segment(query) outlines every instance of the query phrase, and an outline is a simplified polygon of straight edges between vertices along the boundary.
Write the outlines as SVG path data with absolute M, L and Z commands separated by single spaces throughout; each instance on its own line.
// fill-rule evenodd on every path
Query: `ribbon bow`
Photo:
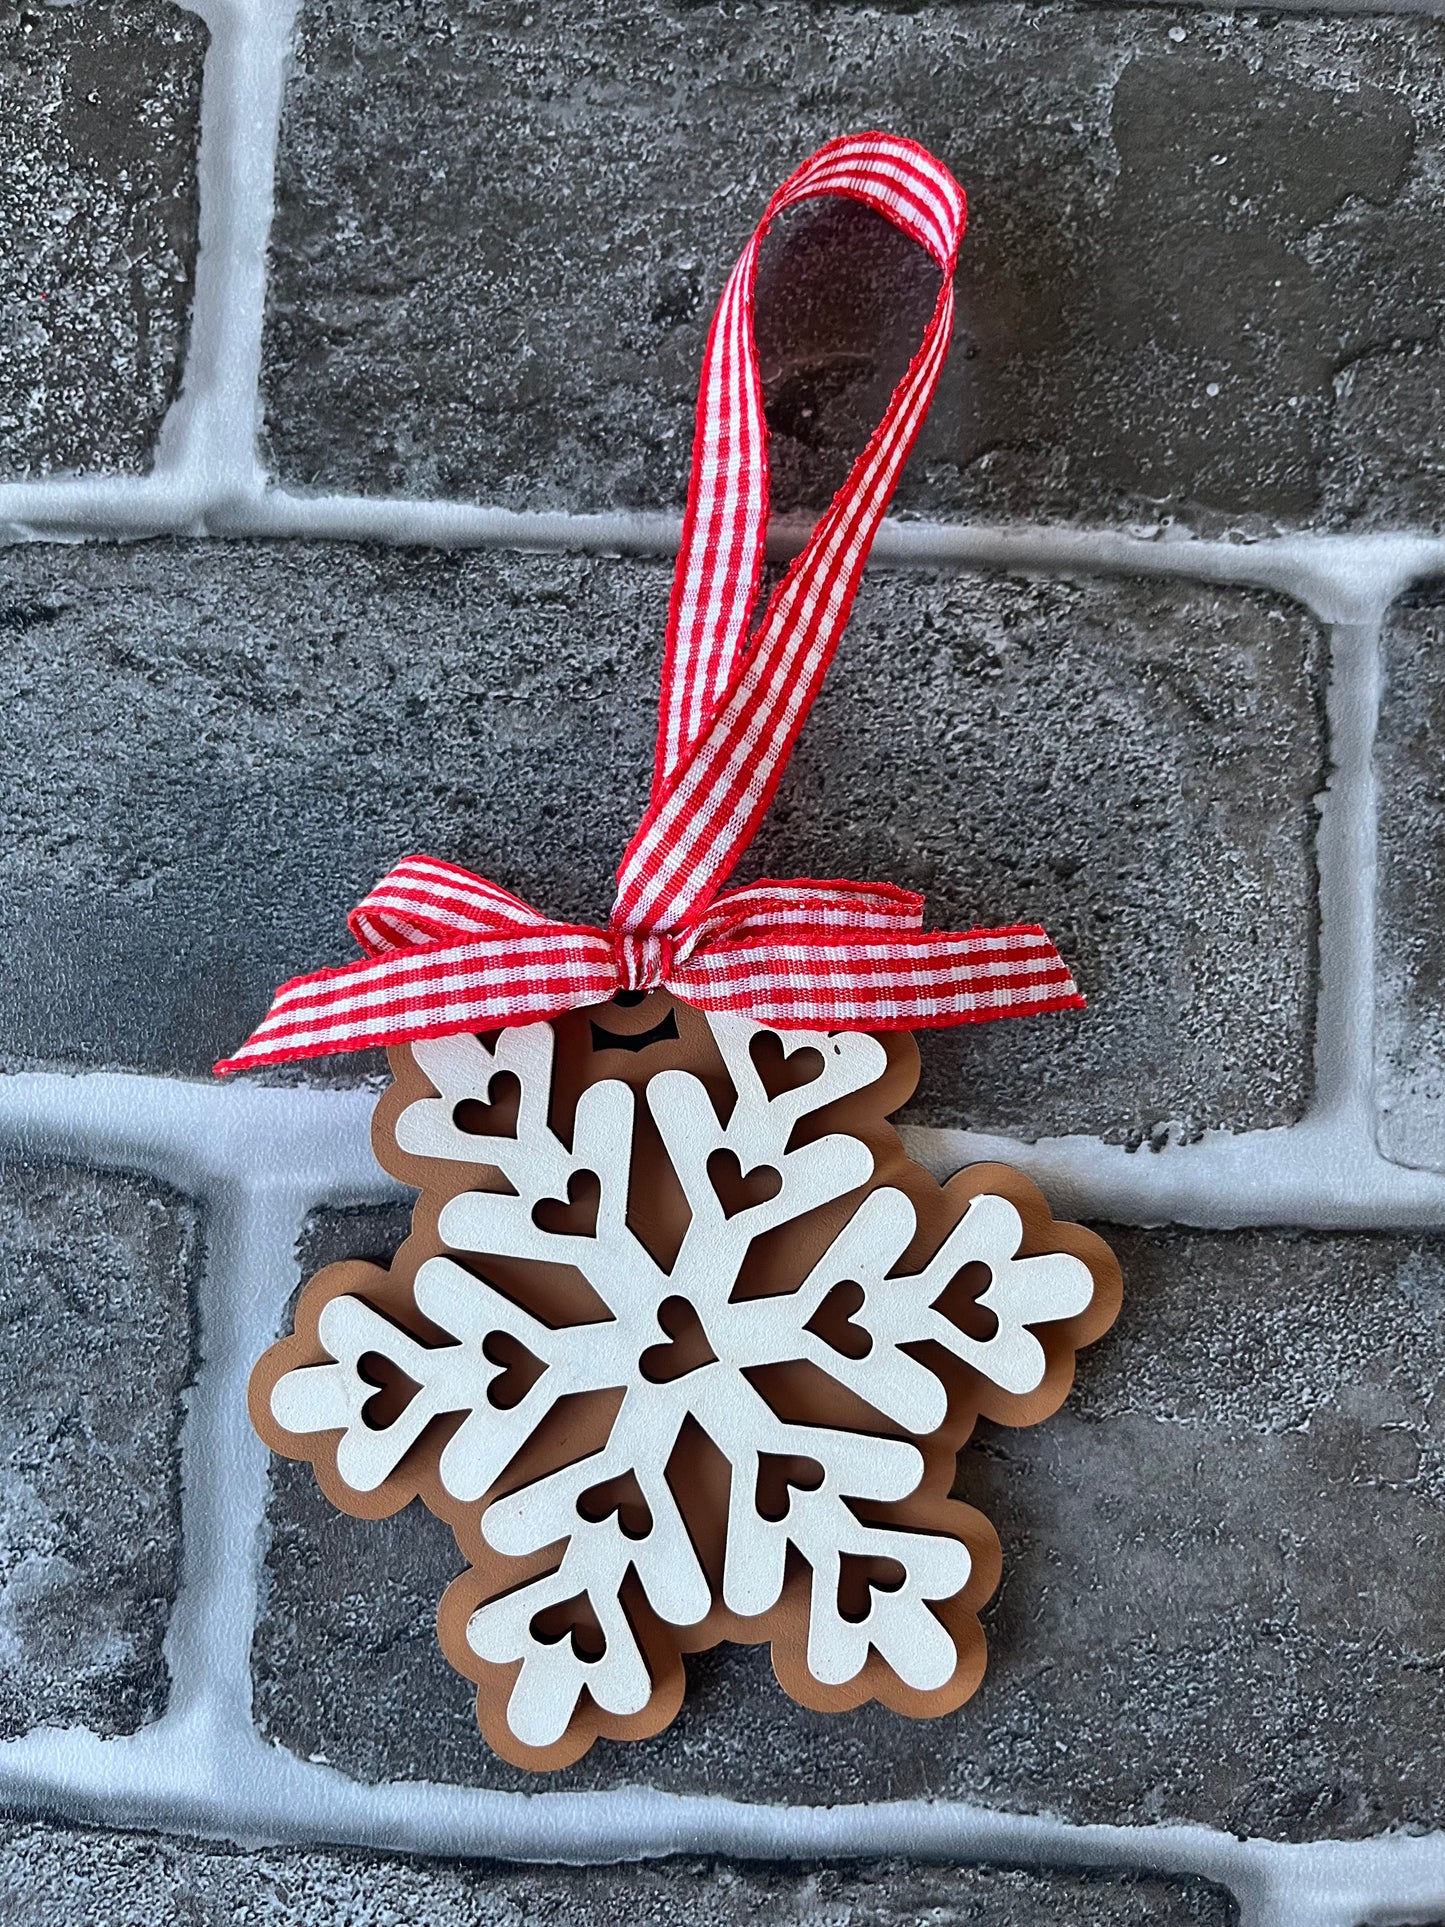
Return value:
M 617 896 L 608 929 L 557 922 L 497 885 L 436 858 L 409 856 L 385 877 L 348 918 L 365 959 L 292 980 L 278 992 L 263 1023 L 218 1072 L 545 1018 L 625 992 L 664 987 L 703 1010 L 739 1012 L 784 1028 L 879 1029 L 943 1026 L 1083 1005 L 1070 973 L 1044 931 L 1034 924 L 955 933 L 922 930 L 923 898 L 890 884 L 800 879 L 719 891 L 767 810 L 844 629 L 872 540 L 933 397 L 952 333 L 954 263 L 965 217 L 965 195 L 944 166 L 912 141 L 872 132 L 828 142 L 777 190 L 728 281 L 712 323 L 702 369 L 690 486 L 668 620 L 654 776 L 649 806 L 619 865 Z M 939 295 L 921 344 L 851 473 L 748 635 L 762 571 L 768 508 L 767 431 L 753 329 L 754 286 L 761 243 L 778 213 L 816 195 L 849 198 L 877 211 L 925 249 L 941 272 Z

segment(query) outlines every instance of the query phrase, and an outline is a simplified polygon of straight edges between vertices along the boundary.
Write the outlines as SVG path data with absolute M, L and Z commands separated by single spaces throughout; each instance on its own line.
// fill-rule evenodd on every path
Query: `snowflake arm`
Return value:
M 956 1664 L 956 1649 L 926 1602 L 955 1595 L 968 1580 L 970 1555 L 960 1543 L 925 1532 L 870 1525 L 859 1519 L 850 1501 L 889 1503 L 907 1498 L 917 1487 L 923 1458 L 909 1441 L 781 1421 L 745 1379 L 721 1372 L 693 1394 L 693 1411 L 729 1461 L 732 1473 L 723 1590 L 724 1603 L 741 1616 L 757 1617 L 775 1606 L 783 1591 L 788 1545 L 796 1546 L 811 1570 L 809 1666 L 815 1677 L 831 1686 L 856 1679 L 875 1645 L 904 1682 L 924 1690 L 944 1684 Z M 844 1617 L 841 1601 L 842 1558 L 847 1554 L 887 1558 L 902 1568 L 902 1583 L 895 1591 L 871 1591 L 869 1610 L 860 1621 Z M 787 1509 L 779 1519 L 764 1518 L 756 1503 L 762 1455 L 810 1460 L 823 1474 L 814 1486 L 789 1484 Z
M 485 1165 L 498 1169 L 515 1186 L 542 1196 L 565 1196 L 567 1176 L 574 1166 L 564 1146 L 551 1129 L 548 1117 L 555 1037 L 549 1024 L 535 1024 L 504 1030 L 492 1050 L 470 1032 L 418 1042 L 411 1047 L 413 1058 L 439 1094 L 411 1102 L 395 1122 L 397 1146 L 414 1156 Z M 487 1103 L 495 1077 L 510 1072 L 521 1088 L 516 1134 L 491 1136 L 465 1131 L 456 1123 L 457 1106 L 467 1101 Z
M 802 1118 L 877 1080 L 887 1062 L 876 1040 L 863 1034 L 789 1033 L 790 1051 L 818 1051 L 823 1071 L 809 1082 L 770 1097 L 752 1059 L 750 1045 L 760 1028 L 742 1019 L 713 1016 L 712 1027 L 737 1095 L 726 1125 L 720 1122 L 707 1090 L 696 1077 L 681 1071 L 660 1072 L 648 1086 L 648 1103 L 692 1213 L 675 1271 L 689 1279 L 699 1305 L 718 1310 L 727 1302 L 751 1241 L 867 1183 L 874 1169 L 873 1153 L 859 1139 L 838 1132 L 790 1149 L 794 1129 Z M 765 1168 L 778 1174 L 777 1192 L 728 1216 L 709 1172 L 710 1161 L 719 1152 L 731 1153 L 744 1176 Z
M 974 1198 L 929 1265 L 914 1278 L 892 1281 L 917 1310 L 916 1337 L 933 1339 L 1009 1394 L 1025 1395 L 1041 1385 L 1048 1365 L 1045 1350 L 1030 1327 L 1073 1318 L 1087 1309 L 1094 1295 L 1093 1275 L 1082 1259 L 1064 1250 L 1020 1258 L 1023 1224 L 1017 1208 L 1003 1196 L 988 1193 Z M 934 1308 L 951 1279 L 971 1262 L 987 1266 L 991 1280 L 976 1302 L 997 1318 L 997 1330 L 987 1341 L 973 1338 Z
M 500 1476 L 551 1406 L 564 1396 L 620 1383 L 608 1352 L 592 1341 L 593 1326 L 551 1328 L 448 1258 L 429 1259 L 418 1271 L 413 1292 L 419 1311 L 458 1342 L 426 1346 L 353 1295 L 339 1296 L 324 1305 L 317 1332 L 332 1362 L 297 1368 L 280 1378 L 271 1391 L 271 1411 L 279 1424 L 297 1435 L 341 1429 L 337 1452 L 338 1475 L 357 1492 L 376 1491 L 436 1418 L 460 1412 L 467 1416 L 441 1452 L 440 1473 L 444 1489 L 458 1501 L 479 1500 Z M 542 1374 L 516 1406 L 499 1410 L 486 1396 L 505 1368 L 485 1355 L 485 1341 L 498 1332 L 514 1337 L 546 1366 Z M 363 1410 L 379 1388 L 360 1371 L 362 1358 L 377 1354 L 411 1379 L 419 1389 L 395 1419 L 383 1426 L 368 1424 Z
M 1024 1224 L 1014 1204 L 992 1193 L 976 1197 L 925 1268 L 915 1275 L 895 1276 L 892 1270 L 917 1231 L 916 1212 L 904 1193 L 883 1186 L 868 1197 L 795 1294 L 755 1301 L 756 1346 L 768 1359 L 805 1358 L 863 1397 L 881 1413 L 920 1435 L 935 1430 L 945 1419 L 948 1395 L 937 1377 L 902 1347 L 932 1339 L 1007 1393 L 1024 1396 L 1038 1388 L 1048 1367 L 1045 1350 L 1031 1327 L 1076 1317 L 1093 1302 L 1094 1278 L 1082 1258 L 1058 1251 L 1020 1258 Z M 807 1328 L 831 1290 L 845 1281 L 857 1285 L 864 1296 L 850 1321 L 873 1341 L 861 1359 L 840 1353 Z M 970 1336 L 935 1307 L 953 1278 L 970 1263 L 987 1266 L 990 1283 L 975 1301 L 997 1319 L 997 1330 L 986 1341 Z
M 918 1217 L 903 1192 L 886 1187 L 871 1191 L 796 1292 L 749 1301 L 752 1327 L 748 1342 L 754 1364 L 804 1358 L 867 1401 L 883 1415 L 921 1435 L 935 1430 L 947 1413 L 947 1395 L 937 1376 L 900 1347 L 921 1336 L 916 1294 L 899 1291 L 890 1273 L 915 1235 Z M 855 1358 L 840 1352 L 808 1328 L 831 1291 L 840 1283 L 855 1282 L 864 1292 L 864 1302 L 852 1321 L 873 1341 L 865 1357 Z
M 584 1689 L 609 1712 L 640 1711 L 652 1688 L 620 1595 L 629 1568 L 635 1570 L 652 1609 L 671 1625 L 694 1625 L 707 1616 L 712 1592 L 664 1473 L 688 1406 L 680 1400 L 670 1412 L 630 1393 L 602 1450 L 497 1500 L 483 1517 L 486 1542 L 505 1554 L 520 1558 L 564 1539 L 565 1549 L 558 1568 L 475 1610 L 465 1632 L 473 1652 L 494 1663 L 524 1662 L 506 1710 L 509 1726 L 530 1745 L 550 1745 L 564 1732 Z M 603 1636 L 601 1653 L 580 1652 L 575 1641 L 538 1639 L 534 1621 L 549 1606 L 585 1594 Z M 589 1519 L 580 1505 L 585 1493 L 629 1472 L 636 1480 L 649 1514 L 646 1532 L 635 1538 L 624 1530 L 620 1508 L 599 1519 Z M 639 1666 L 649 1685 L 639 1700 Z
M 515 1195 L 470 1190 L 452 1199 L 441 1211 L 438 1226 L 443 1241 L 457 1250 L 570 1265 L 582 1273 L 611 1310 L 654 1308 L 669 1291 L 667 1277 L 626 1224 L 634 1105 L 632 1092 L 620 1083 L 607 1082 L 589 1088 L 578 1102 L 572 1151 L 568 1153 L 549 1129 L 547 1133 L 556 1154 L 542 1183 L 519 1163 L 497 1163 L 513 1186 Z M 538 1218 L 546 1204 L 566 1205 L 576 1181 L 588 1173 L 597 1179 L 600 1189 L 595 1230 L 569 1231 L 543 1227 Z
M 588 1562 L 593 1582 L 584 1587 L 571 1546 L 556 1571 L 488 1602 L 472 1615 L 465 1634 L 472 1650 L 494 1665 L 522 1661 L 506 1710 L 507 1724 L 517 1739 L 529 1747 L 550 1747 L 564 1735 L 584 1691 L 606 1712 L 619 1716 L 641 1713 L 654 1691 L 650 1671 L 622 1604 L 621 1589 L 633 1549 L 624 1541 L 606 1545 L 612 1557 L 605 1571 L 596 1553 Z M 533 1628 L 536 1617 L 550 1607 L 570 1600 L 585 1588 L 604 1641 L 600 1655 L 579 1652 L 576 1641 L 565 1636 L 552 1640 L 540 1640 Z
M 708 1584 L 665 1474 L 688 1404 L 655 1399 L 657 1387 L 648 1386 L 643 1394 L 629 1391 L 604 1448 L 494 1502 L 483 1517 L 483 1533 L 488 1543 L 508 1556 L 523 1557 L 564 1539 L 580 1582 L 572 1589 L 593 1592 L 594 1576 L 587 1570 L 593 1547 L 621 1538 L 654 1609 L 672 1625 L 692 1625 L 704 1617 L 711 1602 Z M 580 1505 L 587 1492 L 627 1474 L 634 1476 L 650 1517 L 647 1532 L 634 1540 L 623 1531 L 620 1510 L 592 1521 Z

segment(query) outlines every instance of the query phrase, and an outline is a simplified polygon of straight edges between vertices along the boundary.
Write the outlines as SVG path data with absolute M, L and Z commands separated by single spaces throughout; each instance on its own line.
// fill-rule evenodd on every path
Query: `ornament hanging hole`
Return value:
M 632 1052 L 640 1052 L 655 1044 L 679 1041 L 679 1034 L 675 1011 L 670 1008 L 660 1021 L 650 1029 L 633 1035 L 615 1033 L 605 1029 L 593 1019 L 590 1024 L 592 1051 L 597 1052 L 616 1049 Z

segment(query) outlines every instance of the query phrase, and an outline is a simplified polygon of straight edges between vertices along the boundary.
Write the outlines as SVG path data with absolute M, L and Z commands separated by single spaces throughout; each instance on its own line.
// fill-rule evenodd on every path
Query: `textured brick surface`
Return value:
M 912 1114 L 920 1121 L 1036 1132 L 1086 1130 L 1143 1138 L 1160 1119 L 1259 1127 L 1297 1117 L 1308 1091 L 1314 971 L 1313 798 L 1323 779 L 1317 638 L 1297 610 L 1266 597 L 1203 588 L 1108 582 L 1030 582 L 902 573 L 879 578 L 861 602 L 840 658 L 804 732 L 787 781 L 747 860 L 755 872 L 890 877 L 927 891 L 929 913 L 947 927 L 1039 920 L 1052 932 L 1091 1000 L 1084 1018 L 1039 1017 L 924 1036 L 924 1077 Z
M 229 1927 L 236 1921 L 276 1927 L 325 1922 L 366 1927 L 425 1920 L 428 1927 L 517 1927 L 537 1919 L 597 1927 L 825 1927 L 910 1927 L 922 1919 L 941 1927 L 1114 1927 L 1229 1927 L 1238 1916 L 1229 1895 L 1202 1880 L 1063 1870 L 1046 1873 L 886 1861 L 788 1866 L 691 1859 L 591 1868 L 466 1865 L 337 1852 L 241 1851 L 162 1838 L 25 1825 L 0 1838 L 0 1904 L 7 1927 L 155 1927 L 164 1918 L 203 1927 Z
M 1445 28 L 1432 21 L 1069 6 L 814 6 L 792 0 L 705 9 L 658 0 L 612 0 L 584 15 L 533 5 L 427 0 L 403 14 L 385 0 L 307 0 L 287 103 L 265 372 L 271 450 L 286 477 L 333 487 L 481 497 L 525 507 L 677 504 L 686 476 L 696 365 L 711 304 L 770 187 L 820 140 L 847 128 L 887 125 L 922 139 L 951 164 L 973 197 L 954 361 L 900 501 L 928 513 L 1062 518 L 1358 524 L 1439 519 L 1445 391 L 1438 322 L 1445 270 L 1436 241 L 1437 178 L 1445 151 Z M 824 213 L 780 241 L 764 296 L 761 335 L 774 408 L 779 501 L 826 501 L 931 304 L 928 270 L 871 218 Z
M 561 916 L 606 918 L 612 869 L 645 803 L 668 568 L 661 564 L 303 547 L 154 544 L 119 550 L 17 549 L 0 561 L 0 619 L 11 623 L 0 694 L 14 723 L 1 757 L 0 861 L 22 956 L 45 962 L 0 982 L 0 1043 L 12 1061 L 107 1063 L 198 1073 L 250 1027 L 281 977 L 350 956 L 345 910 L 406 851 L 423 848 L 482 869 Z M 1245 1127 L 1290 1121 L 1308 1093 L 1314 941 L 1313 796 L 1322 781 L 1316 632 L 1294 607 L 1254 593 L 1115 581 L 1048 582 L 879 572 L 865 583 L 851 631 L 749 865 L 776 873 L 875 876 L 923 887 L 940 922 L 1043 920 L 1074 964 L 1092 1000 L 1089 1014 L 972 1028 L 930 1040 L 916 1119 L 1036 1131 L 1093 1129 L 1142 1138 L 1162 1119 Z M 311 1074 L 356 1076 L 351 1059 Z
M 752 1799 L 813 1802 L 943 1795 L 1077 1820 L 1145 1824 L 1180 1818 L 1253 1835 L 1315 1839 L 1445 1823 L 1445 1606 L 1438 1583 L 1439 1522 L 1445 1497 L 1445 1412 L 1438 1389 L 1444 1364 L 1445 1250 L 1429 1238 L 1114 1232 L 1127 1287 L 1120 1327 L 1081 1359 L 1078 1385 L 1065 1411 L 1038 1431 L 985 1429 L 961 1458 L 960 1492 L 994 1517 L 1004 1544 L 1005 1586 L 985 1614 L 991 1663 L 976 1701 L 947 1719 L 916 1725 L 875 1709 L 829 1719 L 791 1706 L 758 1651 L 726 1647 L 689 1662 L 689 1697 L 672 1729 L 631 1749 L 602 1743 L 549 1787 L 644 1785 Z M 260 1718 L 273 1739 L 366 1778 L 451 1778 L 504 1787 L 538 1784 L 490 1757 L 471 1727 L 470 1691 L 433 1650 L 430 1624 L 438 1589 L 460 1566 L 445 1527 L 412 1511 L 380 1526 L 340 1520 L 292 1468 L 279 1468 L 273 1499 L 270 1596 L 258 1637 Z M 403 1225 L 329 1223 L 312 1235 L 311 1261 L 384 1250 Z
M 48 0 L 0 0 L 0 336 L 0 476 L 68 469 L 137 470 L 146 467 L 160 420 L 179 388 L 196 241 L 195 165 L 205 28 L 195 14 L 152 0 L 67 5 Z
M 130 1732 L 163 1711 L 167 1688 L 161 1646 L 176 1585 L 179 1551 L 178 1433 L 191 1362 L 190 1287 L 199 1258 L 194 1208 L 146 1179 L 76 1168 L 12 1164 L 0 1167 L 0 1738 L 43 1724 L 82 1724 L 104 1733 Z
M 1409 1165 L 1445 1170 L 1445 863 L 1445 783 L 1440 752 L 1445 719 L 1445 579 L 1422 583 L 1392 611 L 1385 633 L 1385 687 L 1376 752 L 1380 783 L 1377 971 L 1379 998 L 1376 1022 L 1378 1134 L 1383 1153 Z

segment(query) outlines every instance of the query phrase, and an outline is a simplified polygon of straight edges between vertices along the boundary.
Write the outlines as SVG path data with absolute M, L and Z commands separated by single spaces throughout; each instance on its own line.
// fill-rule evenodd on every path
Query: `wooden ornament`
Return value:
M 420 1192 L 411 1234 L 388 1270 L 356 1261 L 328 1267 L 302 1292 L 293 1333 L 264 1354 L 250 1384 L 253 1421 L 274 1450 L 310 1462 L 331 1502 L 359 1518 L 383 1518 L 417 1498 L 452 1528 L 467 1567 L 441 1600 L 438 1634 L 449 1661 L 476 1684 L 478 1721 L 493 1750 L 515 1764 L 546 1770 L 576 1761 L 598 1736 L 639 1739 L 663 1729 L 682 1704 L 684 1654 L 727 1640 L 770 1643 L 778 1681 L 803 1706 L 837 1712 L 873 1699 L 914 1717 L 951 1712 L 977 1688 L 985 1663 L 978 1611 L 1000 1576 L 999 1542 L 983 1514 L 950 1498 L 956 1455 L 979 1415 L 1014 1426 L 1045 1419 L 1067 1394 L 1076 1350 L 1109 1328 L 1121 1298 L 1117 1262 L 1096 1234 L 1054 1221 L 1034 1185 L 1003 1164 L 974 1165 L 942 1186 L 907 1156 L 888 1119 L 915 1087 L 918 1053 L 909 1033 L 774 1031 L 747 1018 L 705 1014 L 658 991 L 484 1036 L 461 1034 L 392 1049 L 394 1084 L 379 1106 L 372 1135 L 381 1165 Z

